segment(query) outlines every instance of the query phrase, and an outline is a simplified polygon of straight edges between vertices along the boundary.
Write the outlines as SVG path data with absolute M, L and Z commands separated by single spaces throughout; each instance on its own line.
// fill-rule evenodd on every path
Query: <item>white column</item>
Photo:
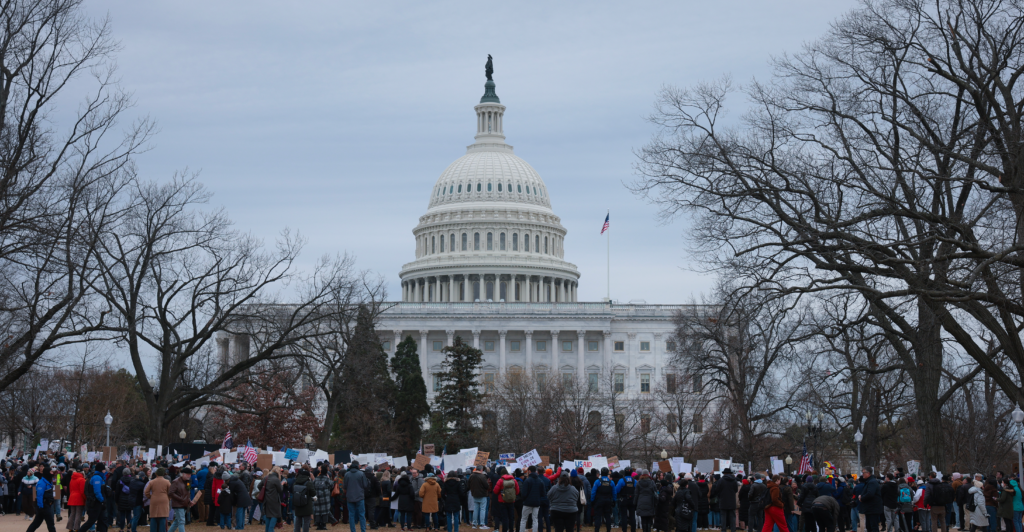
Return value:
M 567 288 L 566 284 L 567 280 L 562 278 L 560 285 L 559 283 L 559 287 L 558 298 L 559 302 L 566 302 L 566 288 Z
M 499 374 L 504 374 L 506 370 L 506 338 L 507 330 L 499 330 Z
M 448 301 L 451 302 L 455 300 L 454 295 L 455 292 L 454 289 L 455 282 L 454 275 L 449 275 L 448 292 Z
M 560 347 L 558 344 L 558 337 L 559 331 L 553 330 L 551 332 L 552 339 L 551 340 L 552 345 L 551 348 L 552 374 L 559 375 L 559 359 Z
M 577 371 L 581 383 L 585 383 L 585 371 L 584 367 L 585 361 L 585 330 L 577 330 L 578 338 Z
M 525 282 L 525 296 L 524 300 L 527 302 L 532 302 L 532 287 L 531 276 L 527 274 Z
M 397 348 L 398 344 L 402 342 L 402 332 L 404 331 L 398 330 L 394 331 L 394 345 L 392 351 L 392 355 L 397 354 Z
M 613 350 L 612 339 L 612 334 L 610 330 L 603 330 L 604 344 L 602 356 L 603 363 L 602 374 L 599 381 L 603 382 L 605 378 L 608 378 L 608 375 L 612 367 L 612 362 L 611 358 Z
M 660 347 L 661 343 L 662 335 L 661 333 L 654 333 L 654 344 L 652 351 L 654 358 L 655 374 L 654 379 L 662 378 L 663 364 Z
M 427 388 L 428 394 L 433 392 L 432 382 L 430 378 L 428 367 L 428 355 L 427 340 L 428 330 L 420 330 L 420 340 L 419 351 L 422 375 Z
M 480 349 L 480 335 L 481 331 L 479 330 L 472 330 L 473 340 L 473 347 L 477 349 Z
M 533 372 L 532 340 L 533 331 L 531 330 L 524 331 L 526 348 L 525 355 L 525 372 L 527 376 L 532 376 Z
M 635 368 L 635 352 L 634 345 L 637 333 L 633 332 L 627 332 L 628 341 L 626 343 L 626 349 L 628 364 L 628 373 L 626 377 L 626 391 L 630 393 L 633 389 L 633 385 Z

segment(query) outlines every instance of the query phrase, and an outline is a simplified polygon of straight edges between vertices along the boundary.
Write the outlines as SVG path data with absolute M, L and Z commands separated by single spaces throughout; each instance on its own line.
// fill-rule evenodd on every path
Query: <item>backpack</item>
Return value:
M 750 507 L 760 512 L 765 510 L 769 506 L 771 502 L 770 490 L 766 485 L 764 491 L 756 500 L 751 500 Z
M 624 484 L 624 488 L 620 492 L 620 500 L 629 503 L 633 503 L 635 480 L 631 477 L 626 478 Z
M 292 503 L 295 508 L 307 506 L 309 499 L 307 492 L 307 485 L 297 485 L 294 487 L 293 494 Z
M 913 493 L 909 487 L 901 487 L 899 490 L 899 496 L 898 500 L 900 504 L 913 504 Z
M 932 493 L 932 499 L 935 501 L 929 504 L 936 505 L 941 505 L 943 506 L 954 502 L 955 494 L 950 484 L 943 482 L 933 488 Z
M 974 497 L 972 495 L 965 505 L 965 508 L 970 512 L 975 512 L 977 508 Z
M 516 485 L 515 480 L 503 480 L 501 495 L 504 503 L 510 503 L 515 502 L 516 498 Z

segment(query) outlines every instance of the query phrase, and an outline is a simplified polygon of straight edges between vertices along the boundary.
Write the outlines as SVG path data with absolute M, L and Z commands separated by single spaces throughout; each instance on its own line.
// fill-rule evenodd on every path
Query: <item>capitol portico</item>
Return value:
M 480 102 L 475 107 L 475 142 L 467 147 L 466 154 L 449 164 L 431 189 L 427 210 L 414 229 L 415 260 L 401 267 L 402 297 L 382 315 L 379 333 L 385 350 L 392 354 L 406 335 L 417 340 L 424 379 L 432 395 L 444 356 L 441 350 L 459 336 L 484 352 L 482 383 L 489 387 L 500 373 L 511 371 L 531 372 L 540 380 L 551 378 L 579 378 L 594 387 L 610 386 L 624 393 L 648 393 L 672 378 L 666 368 L 670 356 L 674 314 L 687 306 L 677 305 L 619 304 L 611 302 L 578 302 L 579 271 L 565 259 L 566 230 L 553 210 L 547 188 L 540 175 L 505 143 L 504 124 L 505 106 L 500 103 L 493 80 L 488 79 Z

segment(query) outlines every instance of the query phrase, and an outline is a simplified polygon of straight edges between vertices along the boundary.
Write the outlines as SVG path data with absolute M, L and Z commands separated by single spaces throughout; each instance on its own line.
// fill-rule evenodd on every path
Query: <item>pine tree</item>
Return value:
M 403 455 L 418 447 L 423 431 L 423 424 L 429 413 L 426 384 L 423 379 L 416 342 L 409 336 L 397 345 L 395 355 L 391 362 L 396 386 L 394 397 L 395 407 L 394 425 L 398 432 L 396 446 Z
M 442 351 L 446 356 L 443 366 L 443 371 L 439 374 L 440 388 L 435 398 L 435 410 L 438 426 L 432 426 L 432 431 L 441 435 L 446 443 L 456 448 L 473 447 L 477 441 L 479 428 L 476 423 L 478 415 L 478 407 L 483 397 L 480 391 L 477 376 L 482 363 L 483 354 L 480 350 L 462 343 L 461 337 L 455 337 L 454 345 L 445 347 Z
M 346 348 L 345 359 L 341 369 L 342 389 L 347 390 L 339 414 L 339 425 L 342 443 L 350 448 L 389 448 L 394 445 L 395 428 L 391 422 L 395 411 L 394 383 L 389 375 L 387 356 L 376 334 L 373 316 L 367 307 L 361 307 L 357 314 L 355 328 Z

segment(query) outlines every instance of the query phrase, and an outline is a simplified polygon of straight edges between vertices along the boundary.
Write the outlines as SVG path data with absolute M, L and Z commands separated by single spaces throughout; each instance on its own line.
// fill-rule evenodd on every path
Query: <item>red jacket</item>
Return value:
M 69 486 L 68 506 L 85 506 L 85 478 L 81 472 L 75 471 L 72 475 Z
M 499 481 L 495 483 L 495 487 L 493 493 L 499 495 L 499 503 L 504 503 L 503 497 L 501 494 L 504 487 L 504 482 L 508 480 L 512 480 L 515 484 L 515 491 L 518 497 L 520 493 L 520 487 L 518 482 L 511 474 L 506 474 L 501 477 Z
M 222 479 L 217 478 L 212 481 L 211 485 L 212 495 L 213 493 L 214 506 L 219 506 L 219 500 L 220 490 L 224 483 Z
M 563 470 L 559 467 L 555 472 L 550 475 L 545 475 L 545 476 L 552 484 L 553 485 L 557 482 L 560 475 L 562 471 Z

